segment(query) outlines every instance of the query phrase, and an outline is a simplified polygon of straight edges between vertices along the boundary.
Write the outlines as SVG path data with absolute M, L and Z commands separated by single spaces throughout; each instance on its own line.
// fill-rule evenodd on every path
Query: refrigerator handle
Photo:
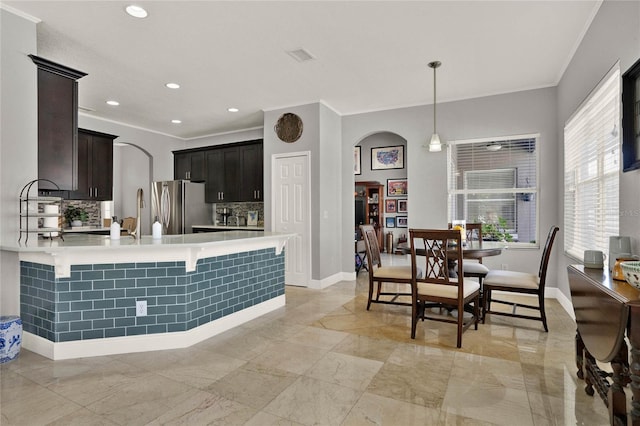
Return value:
M 164 227 L 165 231 L 169 228 L 170 219 L 171 211 L 171 201 L 169 192 L 167 184 L 162 184 L 162 191 L 160 205 L 160 211 L 161 219 L 160 217 L 161 222 Z

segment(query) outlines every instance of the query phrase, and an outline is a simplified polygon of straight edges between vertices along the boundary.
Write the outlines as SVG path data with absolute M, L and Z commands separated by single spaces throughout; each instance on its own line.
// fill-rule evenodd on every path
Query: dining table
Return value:
M 485 257 L 488 257 L 500 255 L 502 251 L 508 248 L 508 243 L 501 241 L 491 241 L 473 240 L 471 241 L 465 241 L 462 245 L 462 253 L 464 259 L 475 259 L 479 260 Z M 399 251 L 403 254 L 410 254 L 411 251 L 410 242 L 405 242 L 398 244 L 397 249 Z M 419 255 L 424 255 L 424 249 L 417 248 L 415 252 Z M 457 252 L 458 248 L 457 246 L 450 246 L 449 248 L 452 253 Z

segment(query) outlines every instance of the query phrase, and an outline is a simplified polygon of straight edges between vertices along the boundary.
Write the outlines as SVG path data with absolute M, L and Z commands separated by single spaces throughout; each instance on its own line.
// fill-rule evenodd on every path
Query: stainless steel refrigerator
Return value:
M 162 225 L 162 235 L 168 235 L 192 233 L 192 225 L 198 225 L 209 224 L 211 217 L 208 206 L 205 202 L 205 184 L 192 182 L 184 180 L 176 180 L 172 181 L 161 181 L 153 182 L 151 187 L 152 221 L 157 217 Z

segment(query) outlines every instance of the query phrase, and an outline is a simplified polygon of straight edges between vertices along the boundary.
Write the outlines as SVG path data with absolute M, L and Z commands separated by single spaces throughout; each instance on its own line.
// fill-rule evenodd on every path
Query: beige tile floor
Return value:
M 367 274 L 360 273 L 357 281 L 342 282 L 321 291 L 287 286 L 286 307 L 187 349 L 108 356 L 54 362 L 23 349 L 18 359 L 0 366 L 0 425 L 130 425 L 159 424 L 270 425 L 602 425 L 609 423 L 606 408 L 600 399 L 587 396 L 575 374 L 574 347 L 575 324 L 555 300 L 548 300 L 549 333 L 544 332 L 540 323 L 502 317 L 491 318 L 476 331 L 472 328 L 463 334 L 463 349 L 455 349 L 455 325 L 430 321 L 419 323 L 416 340 L 410 340 L 410 308 L 375 304 L 366 312 Z M 392 257 L 397 263 L 406 259 Z

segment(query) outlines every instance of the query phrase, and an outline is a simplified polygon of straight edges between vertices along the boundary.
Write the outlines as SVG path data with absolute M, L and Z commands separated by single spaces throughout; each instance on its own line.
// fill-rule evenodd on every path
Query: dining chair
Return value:
M 542 255 L 539 268 L 537 275 L 523 272 L 499 270 L 491 270 L 484 279 L 483 285 L 484 289 L 483 316 L 483 324 L 487 314 L 501 315 L 519 318 L 530 319 L 542 321 L 545 331 L 548 332 L 545 308 L 544 293 L 546 281 L 547 270 L 551 252 L 555 237 L 560 228 L 556 226 L 552 226 L 549 231 Z M 513 293 L 538 295 L 538 305 L 525 304 L 495 299 L 492 298 L 492 290 Z M 491 308 L 491 302 L 513 306 L 511 312 L 493 311 Z M 526 308 L 539 311 L 539 316 L 516 314 L 516 307 Z
M 404 302 L 397 299 L 403 295 L 409 297 L 413 294 L 408 289 L 407 292 L 399 292 L 383 291 L 383 284 L 388 283 L 405 284 L 410 288 L 412 280 L 411 266 L 383 266 L 382 264 L 377 234 L 373 225 L 360 225 L 364 240 L 366 251 L 366 259 L 368 263 L 369 285 L 367 308 L 368 311 L 372 303 L 393 304 L 400 305 L 411 306 L 411 302 Z M 379 296 L 392 296 L 390 300 L 386 298 L 381 300 Z M 375 300 L 373 296 L 375 283 L 377 288 Z
M 469 261 L 469 257 L 466 257 L 463 269 L 464 276 L 477 278 L 482 287 L 482 281 L 489 272 L 489 268 L 482 264 L 482 257 L 478 257 L 475 261 Z M 466 223 L 466 241 L 482 241 L 482 223 Z M 452 229 L 452 223 L 448 224 L 449 229 Z
M 411 264 L 412 268 L 412 321 L 411 338 L 415 339 L 418 318 L 457 323 L 457 348 L 462 346 L 462 333 L 473 324 L 477 331 L 479 318 L 479 305 L 480 287 L 479 282 L 471 278 L 465 279 L 461 272 L 463 268 L 463 257 L 461 248 L 462 240 L 459 230 L 438 230 L 410 229 Z M 447 315 L 432 315 L 426 308 L 434 305 L 447 307 Z M 465 316 L 465 308 L 473 303 L 472 317 Z M 424 269 L 424 274 L 419 270 Z

